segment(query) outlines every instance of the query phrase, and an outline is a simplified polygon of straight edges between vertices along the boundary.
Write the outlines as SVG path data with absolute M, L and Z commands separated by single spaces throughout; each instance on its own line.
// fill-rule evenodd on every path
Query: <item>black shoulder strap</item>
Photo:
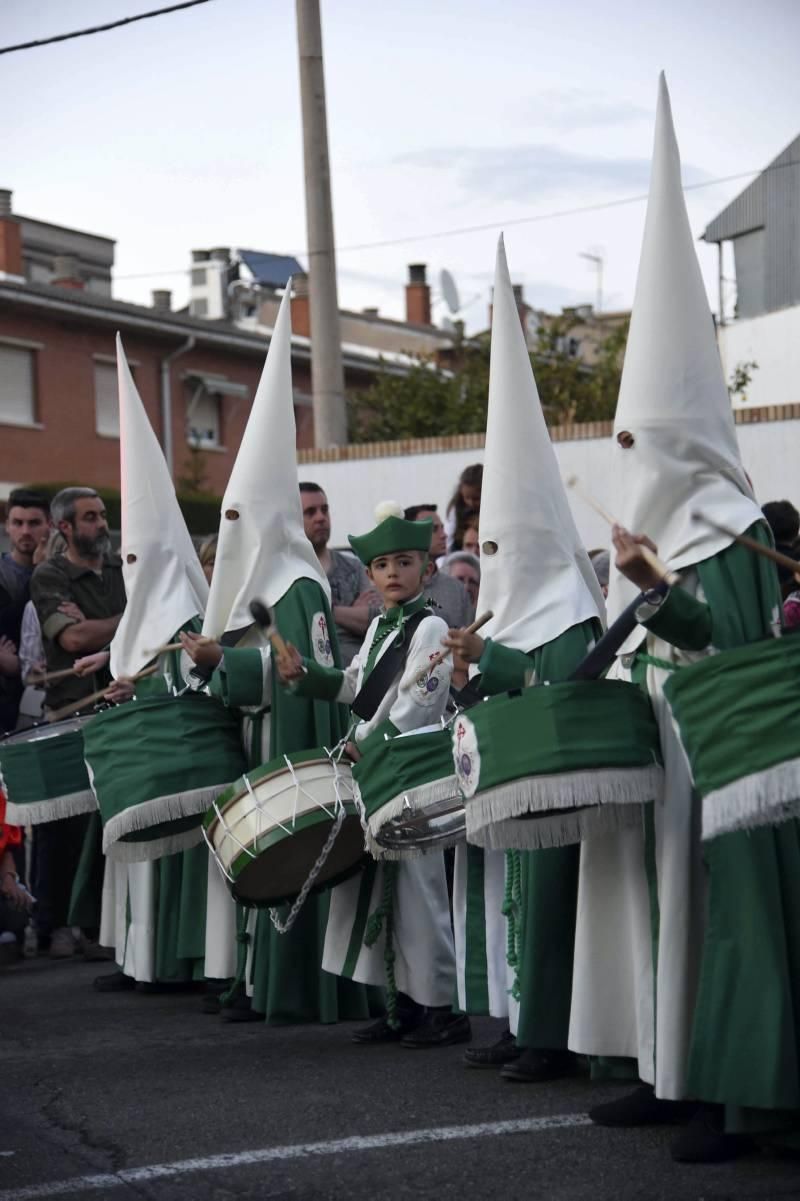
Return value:
M 382 700 L 394 681 L 404 668 L 413 634 L 424 618 L 431 615 L 429 610 L 423 609 L 415 613 L 403 623 L 402 632 L 379 658 L 351 705 L 352 712 L 362 720 L 369 721 L 375 714 Z

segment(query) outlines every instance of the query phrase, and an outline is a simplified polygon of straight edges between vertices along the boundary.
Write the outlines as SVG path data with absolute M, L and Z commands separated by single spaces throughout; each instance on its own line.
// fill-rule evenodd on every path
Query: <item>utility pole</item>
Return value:
M 304 157 L 309 278 L 313 403 L 316 446 L 321 448 L 347 444 L 347 425 L 336 275 L 330 169 L 328 147 L 320 10 L 319 0 L 296 0 Z

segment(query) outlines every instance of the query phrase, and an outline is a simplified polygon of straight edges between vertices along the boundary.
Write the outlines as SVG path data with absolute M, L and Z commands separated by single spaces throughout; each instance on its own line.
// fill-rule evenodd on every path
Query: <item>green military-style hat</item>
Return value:
M 381 503 L 375 510 L 376 527 L 366 534 L 359 536 L 349 535 L 348 540 L 353 550 L 364 565 L 368 566 L 373 560 L 381 555 L 413 550 L 425 553 L 429 551 L 433 529 L 432 520 L 410 521 L 404 518 L 402 508 L 393 501 Z

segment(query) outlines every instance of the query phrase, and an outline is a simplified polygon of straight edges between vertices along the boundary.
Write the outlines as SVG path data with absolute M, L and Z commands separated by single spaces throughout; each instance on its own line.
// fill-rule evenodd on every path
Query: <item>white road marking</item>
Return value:
M 40 1199 L 92 1191 L 103 1191 L 129 1184 L 146 1183 L 187 1174 L 263 1164 L 272 1161 L 281 1161 L 422 1144 L 514 1134 L 536 1133 L 542 1131 L 591 1125 L 590 1119 L 583 1114 L 565 1114 L 549 1117 L 512 1120 L 423 1129 L 277 1147 L 197 1158 L 122 1170 L 116 1173 L 92 1175 L 19 1188 L 0 1191 L 0 1201 L 36 1201 Z

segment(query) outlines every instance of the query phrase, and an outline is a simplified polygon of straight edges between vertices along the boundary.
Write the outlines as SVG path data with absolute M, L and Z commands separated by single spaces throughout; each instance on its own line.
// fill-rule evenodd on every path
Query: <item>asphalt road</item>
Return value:
M 673 1164 L 668 1153 L 669 1130 L 609 1131 L 584 1123 L 587 1105 L 616 1095 L 619 1086 L 593 1086 L 583 1078 L 544 1086 L 505 1083 L 496 1073 L 462 1068 L 460 1048 L 424 1052 L 353 1046 L 347 1026 L 270 1029 L 256 1024 L 232 1026 L 200 1013 L 198 995 L 97 994 L 90 980 L 106 966 L 36 960 L 0 972 L 0 1201 L 51 1198 L 172 1201 L 330 1201 L 392 1198 L 483 1199 L 542 1201 L 768 1201 L 800 1197 L 800 1162 L 756 1156 L 735 1164 L 696 1168 Z M 492 1037 L 496 1023 L 474 1022 L 476 1037 Z

